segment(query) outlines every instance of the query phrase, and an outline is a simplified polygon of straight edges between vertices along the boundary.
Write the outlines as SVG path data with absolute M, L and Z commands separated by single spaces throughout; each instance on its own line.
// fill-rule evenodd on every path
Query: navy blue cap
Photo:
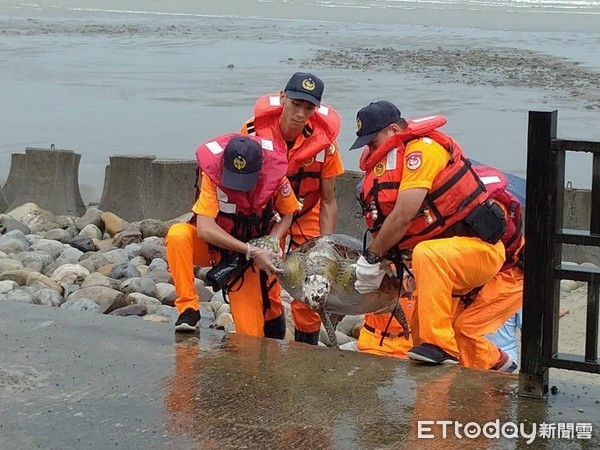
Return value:
M 238 136 L 231 139 L 224 150 L 223 161 L 223 168 L 221 176 L 221 181 L 224 187 L 237 191 L 248 192 L 255 188 L 258 182 L 262 166 L 262 148 L 259 143 L 246 136 Z
M 397 123 L 401 118 L 401 113 L 393 103 L 386 101 L 379 101 L 371 103 L 357 112 L 357 133 L 356 131 L 357 138 L 349 150 L 363 147 L 369 144 L 380 130 L 394 123 Z
M 324 84 L 322 80 L 316 76 L 310 73 L 296 72 L 290 79 L 286 85 L 284 91 L 289 98 L 309 101 L 319 108 L 324 89 Z

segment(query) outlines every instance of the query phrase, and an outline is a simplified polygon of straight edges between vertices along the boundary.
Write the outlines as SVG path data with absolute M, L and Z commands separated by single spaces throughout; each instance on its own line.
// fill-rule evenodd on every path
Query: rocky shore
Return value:
M 30 202 L 0 216 L 0 301 L 14 301 L 49 307 L 68 309 L 165 323 L 172 327 L 178 315 L 174 302 L 177 297 L 166 259 L 165 237 L 171 224 L 189 220 L 188 214 L 169 221 L 149 219 L 130 223 L 110 212 L 105 212 L 91 206 L 82 217 L 56 215 Z M 200 309 L 203 318 L 202 325 L 233 332 L 236 328 L 228 306 L 221 292 L 215 293 L 196 278 L 196 289 L 201 300 Z M 347 317 L 338 327 L 338 342 L 351 349 L 362 326 L 362 317 Z M 287 315 L 287 340 L 293 340 L 294 328 L 289 307 L 290 297 L 284 292 L 284 303 Z M 324 346 L 330 344 L 323 329 L 321 339 Z

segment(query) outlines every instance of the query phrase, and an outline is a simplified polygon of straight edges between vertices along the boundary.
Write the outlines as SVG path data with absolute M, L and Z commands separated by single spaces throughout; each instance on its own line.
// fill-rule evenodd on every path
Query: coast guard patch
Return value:
M 285 181 L 280 187 L 279 190 L 280 194 L 284 197 L 288 197 L 290 196 L 292 191 L 290 182 L 289 181 Z
M 406 156 L 406 166 L 409 170 L 414 171 L 415 171 L 420 168 L 420 167 L 422 163 L 422 154 L 419 150 L 418 152 L 413 152 Z
M 380 162 L 376 164 L 373 170 L 374 170 L 374 173 L 377 177 L 382 176 L 386 169 L 386 167 L 385 163 L 381 162 Z

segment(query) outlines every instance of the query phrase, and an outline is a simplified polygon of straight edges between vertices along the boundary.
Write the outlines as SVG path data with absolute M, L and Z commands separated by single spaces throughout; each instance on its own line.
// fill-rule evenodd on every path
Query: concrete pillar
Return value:
M 169 220 L 177 217 L 190 211 L 195 201 L 196 187 L 195 189 L 197 162 L 194 160 L 155 160 L 152 164 L 152 174 L 153 188 L 151 193 L 147 194 L 152 196 L 146 199 L 145 217 L 163 220 Z
M 10 204 L 15 198 L 21 182 L 23 174 L 27 174 L 25 165 L 26 159 L 26 154 L 22 153 L 13 153 L 11 156 L 11 164 L 9 174 L 3 189 L 3 193 L 7 203 Z
M 130 222 L 144 219 L 146 206 L 152 191 L 152 162 L 156 157 L 152 155 L 114 155 L 109 157 L 111 167 L 105 172 L 106 177 L 102 197 L 98 207 L 103 211 L 111 212 Z
M 56 214 L 82 215 L 86 209 L 80 194 L 78 177 L 79 165 L 81 155 L 69 150 L 30 148 L 26 148 L 24 163 L 18 158 L 12 159 L 20 162 L 17 167 L 11 169 L 7 183 L 9 187 L 9 209 L 15 208 L 25 203 L 32 202 Z
M 336 233 L 349 235 L 357 238 L 362 239 L 366 228 L 365 220 L 362 216 L 356 217 L 362 210 L 357 200 L 359 193 L 356 187 L 362 178 L 362 173 L 354 172 L 346 172 L 336 179 L 335 190 L 335 194 L 338 206 L 338 218 L 336 226 Z
M 2 188 L 0 188 L 0 213 L 6 212 L 8 205 L 4 197 L 2 190 Z

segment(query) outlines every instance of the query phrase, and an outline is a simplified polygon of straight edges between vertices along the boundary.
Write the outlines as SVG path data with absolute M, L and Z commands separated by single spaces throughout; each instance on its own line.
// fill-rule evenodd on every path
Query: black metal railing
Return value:
M 526 207 L 525 235 L 526 239 L 524 277 L 522 347 L 519 394 L 534 397 L 543 397 L 548 392 L 548 374 L 550 368 L 556 368 L 595 373 L 600 373 L 600 362 L 598 358 L 598 333 L 600 278 L 600 269 L 591 266 L 587 267 L 562 264 L 562 244 L 569 244 L 600 247 L 600 142 L 580 141 L 557 139 L 557 111 L 547 112 L 530 111 L 528 131 Z M 591 217 L 589 231 L 563 229 L 565 171 L 565 156 L 567 151 L 582 152 L 592 152 L 593 158 L 591 196 Z M 587 304 L 585 350 L 585 355 L 558 353 L 560 283 L 563 279 L 587 282 Z

